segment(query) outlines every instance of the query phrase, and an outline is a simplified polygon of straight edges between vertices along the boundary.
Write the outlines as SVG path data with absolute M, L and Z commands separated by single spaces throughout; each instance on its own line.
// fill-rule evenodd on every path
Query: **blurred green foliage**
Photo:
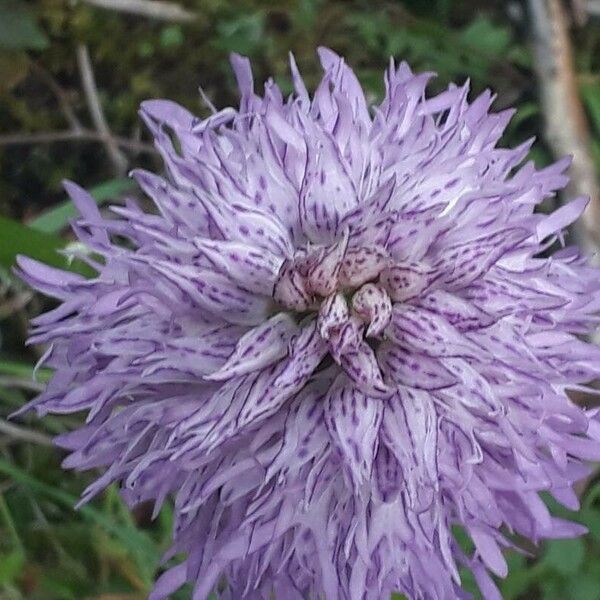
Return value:
M 33 395 L 32 370 L 40 349 L 23 348 L 27 319 L 46 307 L 46 301 L 29 293 L 10 272 L 16 254 L 23 253 L 65 268 L 84 268 L 55 251 L 70 246 L 67 224 L 75 209 L 64 197 L 60 181 L 69 177 L 91 188 L 98 203 L 121 200 L 124 194 L 134 193 L 131 183 L 115 173 L 102 143 L 92 139 L 73 139 L 41 143 L 28 136 L 69 132 L 74 126 L 93 129 L 78 71 L 76 46 L 84 43 L 90 50 L 101 102 L 113 134 L 134 143 L 123 147 L 131 166 L 161 167 L 137 116 L 138 103 L 149 97 L 170 97 L 200 114 L 207 114 L 196 87 L 200 86 L 217 107 L 235 103 L 237 97 L 227 55 L 234 50 L 252 57 L 257 83 L 272 75 L 287 93 L 291 88 L 286 56 L 293 51 L 310 88 L 320 77 L 314 48 L 326 44 L 344 55 L 357 72 L 373 103 L 382 95 L 382 72 L 390 55 L 410 62 L 414 69 L 438 72 L 433 90 L 470 77 L 474 93 L 490 86 L 498 93 L 496 108 L 517 104 L 520 108 L 505 137 L 512 145 L 543 131 L 528 46 L 528 21 L 521 2 L 458 0 L 374 0 L 189 0 L 181 3 L 198 15 L 195 21 L 184 24 L 163 22 L 96 8 L 77 0 L 0 0 L 0 342 L 0 418 L 4 419 Z M 114 488 L 76 513 L 72 505 L 93 475 L 74 475 L 60 470 L 61 453 L 20 439 L 0 436 L 0 600 L 133 600 L 145 598 L 158 569 L 159 558 L 169 545 L 172 514 L 168 505 L 153 523 L 145 506 L 130 514 Z M 505 599 L 600 600 L 600 483 L 594 483 L 584 496 L 582 510 L 571 517 L 590 528 L 586 539 L 555 541 L 531 549 L 531 557 L 509 552 L 510 575 L 500 585 Z M 591 22 L 573 32 L 581 93 L 588 114 L 595 158 L 600 167 L 600 23 Z M 26 416 L 24 425 L 52 436 L 76 424 L 77 417 L 36 419 Z M 532 157 L 541 165 L 551 160 L 542 138 L 534 146 Z M 465 588 L 474 590 L 473 580 L 465 573 Z M 182 590 L 175 599 L 189 598 L 189 590 Z M 43 370 L 36 375 L 41 382 L 49 375 Z M 7 135 L 20 139 L 8 145 Z M 557 515 L 566 511 L 552 504 Z

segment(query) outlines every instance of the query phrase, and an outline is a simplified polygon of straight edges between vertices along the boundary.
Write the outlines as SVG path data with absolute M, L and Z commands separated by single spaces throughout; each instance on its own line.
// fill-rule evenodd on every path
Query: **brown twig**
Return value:
M 51 73 L 40 64 L 33 62 L 31 62 L 32 67 L 52 92 L 57 100 L 60 108 L 67 122 L 72 130 L 77 131 L 84 129 L 83 126 L 76 115 L 65 91 L 56 80 Z
M 600 16 L 600 0 L 587 0 L 584 4 L 584 8 L 588 15 L 597 17 Z
M 571 181 L 566 191 L 568 196 L 589 196 L 590 202 L 575 232 L 578 243 L 587 251 L 596 251 L 600 245 L 600 187 L 591 154 L 588 128 L 585 115 L 579 95 L 573 60 L 573 52 L 569 37 L 566 13 L 560 0 L 529 0 L 530 16 L 533 33 L 534 60 L 539 82 L 542 108 L 545 116 L 546 128 L 546 138 L 556 156 L 572 155 L 573 159 L 571 170 Z
M 83 0 L 89 4 L 98 7 L 121 12 L 138 15 L 154 19 L 175 22 L 189 22 L 196 19 L 196 15 L 175 3 L 159 0 Z
M 77 61 L 84 91 L 90 115 L 94 124 L 95 128 L 103 139 L 108 154 L 117 175 L 122 176 L 126 173 L 128 162 L 127 158 L 121 151 L 115 142 L 107 123 L 100 101 L 88 49 L 84 44 L 79 44 L 77 48 Z
M 46 144 L 58 142 L 80 141 L 81 142 L 99 142 L 105 144 L 107 140 L 107 137 L 97 132 L 86 129 L 79 130 L 49 131 L 30 133 L 16 133 L 0 135 L 0 146 L 19 145 Z M 158 151 L 151 144 L 118 136 L 110 135 L 108 137 L 113 143 L 122 148 L 135 152 L 158 155 Z
M 0 387 L 9 388 L 16 388 L 38 393 L 42 392 L 47 387 L 43 383 L 29 379 L 24 379 L 19 377 L 7 376 L 0 376 Z
M 0 304 L 0 319 L 6 318 L 24 309 L 33 297 L 33 292 L 29 291 L 24 291 L 14 295 L 11 297 L 3 300 Z
M 52 438 L 46 434 L 15 424 L 9 423 L 3 419 L 0 419 L 0 434 L 8 438 L 12 441 L 23 441 L 44 446 L 53 446 Z
M 587 9 L 586 4 L 586 0 L 570 0 L 570 6 L 574 21 L 577 26 L 581 27 L 585 25 L 587 21 L 588 17 Z

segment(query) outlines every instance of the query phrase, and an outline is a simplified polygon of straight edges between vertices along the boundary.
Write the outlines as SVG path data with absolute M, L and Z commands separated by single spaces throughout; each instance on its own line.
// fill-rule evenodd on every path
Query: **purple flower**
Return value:
M 83 502 L 117 481 L 128 504 L 174 498 L 176 515 L 171 556 L 184 552 L 186 560 L 161 576 L 150 598 L 163 599 L 187 581 L 194 583 L 194 599 L 203 600 L 213 589 L 221 599 L 305 599 L 352 600 L 385 598 L 395 589 L 412 599 L 468 598 L 460 586 L 459 567 L 471 569 L 486 600 L 501 597 L 488 571 L 502 577 L 507 569 L 502 550 L 515 545 L 515 534 L 534 540 L 581 535 L 583 527 L 553 517 L 537 494 L 545 490 L 570 509 L 579 507 L 571 485 L 591 472 L 585 461 L 600 459 L 600 420 L 568 399 L 567 391 L 581 390 L 600 373 L 600 349 L 584 341 L 600 307 L 600 276 L 573 247 L 563 247 L 563 230 L 581 214 L 587 202 L 580 197 L 547 216 L 533 209 L 566 185 L 567 159 L 541 170 L 522 163 L 532 142 L 510 150 L 495 147 L 513 112 L 488 113 L 494 96 L 488 90 L 469 104 L 466 84 L 427 99 L 424 92 L 431 74 L 414 75 L 406 64 L 391 65 L 385 75 L 386 99 L 371 111 L 354 74 L 333 51 L 319 50 L 325 74 L 311 100 L 292 58 L 295 94 L 287 99 L 270 79 L 261 98 L 254 92 L 249 60 L 235 55 L 232 60 L 242 96 L 239 110 L 227 108 L 202 121 L 174 103 L 161 100 L 145 102 L 140 110 L 164 159 L 168 179 L 141 170 L 132 174 L 158 210 L 149 214 L 133 202 L 111 209 L 117 217 L 103 218 L 86 192 L 71 183 L 65 185 L 82 216 L 72 225 L 98 275 L 90 280 L 20 258 L 21 275 L 36 289 L 61 301 L 59 307 L 35 319 L 31 343 L 49 345 L 43 361 L 56 370 L 47 390 L 31 404 L 40 414 L 88 411 L 87 424 L 57 440 L 70 453 L 65 467 L 106 470 L 83 494 Z M 454 538 L 455 525 L 465 530 L 476 548 L 467 555 Z

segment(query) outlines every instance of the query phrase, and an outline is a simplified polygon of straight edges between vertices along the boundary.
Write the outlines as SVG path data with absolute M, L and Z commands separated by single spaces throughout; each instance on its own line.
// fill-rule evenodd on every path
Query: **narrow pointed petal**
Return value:
M 378 398 L 387 398 L 393 391 L 393 386 L 391 386 L 384 381 L 381 371 L 373 350 L 366 342 L 360 342 L 358 345 L 344 349 L 339 358 L 339 363 L 347 376 L 359 390 L 368 395 Z
M 273 299 L 278 303 L 285 307 L 298 311 L 306 311 L 313 303 L 312 297 L 307 288 L 305 279 L 300 273 L 291 261 L 287 260 L 282 264 L 273 288 Z
M 290 339 L 297 332 L 297 326 L 294 320 L 288 315 L 284 313 L 280 313 L 250 331 L 239 340 L 233 353 L 219 369 L 204 378 L 210 381 L 218 381 L 246 374 L 263 368 L 282 358 L 287 354 Z
M 359 490 L 371 475 L 378 444 L 378 432 L 383 412 L 383 403 L 379 400 L 370 398 L 359 391 L 346 379 L 342 376 L 333 386 L 329 392 L 325 401 L 325 421 L 333 443 L 343 458 L 354 486 Z
M 422 354 L 417 354 L 400 346 L 388 344 L 380 349 L 378 353 L 378 359 L 383 372 L 396 383 L 408 387 L 432 391 L 447 388 L 456 384 L 458 380 L 442 364 L 438 359 Z
M 269 290 L 275 283 L 283 259 L 265 250 L 257 250 L 253 246 L 237 242 L 218 241 L 206 239 L 195 239 L 194 246 L 217 268 L 220 273 L 229 277 L 238 284 L 252 292 L 262 294 Z
M 392 312 L 392 319 L 389 330 L 390 337 L 399 344 L 412 347 L 432 357 L 445 356 L 464 356 L 479 359 L 486 356 L 486 350 L 479 346 L 463 335 L 454 327 L 438 315 L 427 310 L 407 305 L 395 305 Z

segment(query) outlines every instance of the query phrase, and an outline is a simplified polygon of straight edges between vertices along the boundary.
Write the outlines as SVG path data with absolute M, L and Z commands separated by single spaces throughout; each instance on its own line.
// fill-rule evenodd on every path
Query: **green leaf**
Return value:
M 463 31 L 460 37 L 463 43 L 467 46 L 482 52 L 489 56 L 498 56 L 505 52 L 510 43 L 510 31 L 506 28 L 497 26 L 484 17 L 478 17 Z
M 160 43 L 163 48 L 172 48 L 180 46 L 184 41 L 184 37 L 182 29 L 179 25 L 171 25 L 162 29 L 160 35 Z
M 580 87 L 582 98 L 591 120 L 594 128 L 600 134 L 600 86 L 596 83 L 583 83 Z
M 38 231 L 49 233 L 58 233 L 64 229 L 69 224 L 69 220 L 77 215 L 77 211 L 75 206 L 71 200 L 67 200 L 55 207 L 46 211 L 28 223 L 29 227 Z M 90 193 L 98 205 L 100 205 L 109 200 L 114 199 L 135 188 L 135 183 L 132 179 L 124 178 L 119 178 L 107 181 L 91 189 Z
M 32 380 L 34 379 L 33 372 L 33 367 L 31 364 L 5 360 L 0 360 L 0 374 L 17 377 L 24 379 Z M 39 368 L 36 373 L 35 380 L 41 382 L 47 382 L 50 378 L 53 370 L 45 368 Z
M 591 573 L 585 573 L 578 575 L 574 585 L 569 587 L 569 600 L 600 600 L 600 570 L 596 569 Z
M 0 264 L 9 270 L 14 265 L 16 256 L 22 254 L 58 267 L 66 267 L 66 259 L 58 254 L 57 250 L 65 246 L 65 242 L 59 237 L 35 231 L 19 222 L 0 215 L 0 251 Z
M 0 266 L 9 269 L 14 267 L 17 255 L 24 255 L 55 267 L 76 272 L 90 277 L 93 273 L 92 268 L 78 260 L 74 260 L 69 257 L 57 252 L 68 248 L 68 244 L 58 236 L 37 231 L 16 221 L 0 215 Z
M 593 508 L 582 508 L 576 519 L 589 529 L 589 536 L 594 539 L 598 543 L 600 543 L 600 510 Z
M 0 554 L 0 587 L 13 582 L 21 575 L 23 567 L 25 563 L 25 558 L 22 552 L 18 550 L 16 550 L 7 554 Z
M 14 50 L 23 49 L 30 49 L 41 50 L 48 46 L 48 39 L 44 33 L 39 27 L 36 22 L 35 16 L 29 7 L 24 2 L 17 0 L 0 0 L 0 47 Z
M 149 585 L 151 581 L 155 566 L 158 564 L 159 552 L 148 535 L 134 527 L 114 520 L 90 505 L 85 505 L 79 508 L 79 514 L 85 519 L 95 524 L 118 540 L 134 559 L 141 574 Z M 25 486 L 39 494 L 44 495 L 59 504 L 72 510 L 78 499 L 69 493 L 40 481 L 4 459 L 0 457 L 0 472 L 8 476 L 15 482 Z
M 566 596 L 565 596 L 563 586 L 562 584 L 563 582 L 555 577 L 546 577 L 539 581 L 542 592 L 541 597 L 545 600 L 564 600 Z
M 0 494 L 0 514 L 10 537 L 12 540 L 14 546 L 19 554 L 24 554 L 24 548 L 12 515 L 4 497 L 4 495 Z
M 459 570 L 461 582 L 461 586 L 464 590 L 472 595 L 479 600 L 481 596 L 478 592 L 478 587 L 474 576 L 471 570 L 464 568 L 462 568 Z
M 510 125 L 511 129 L 516 129 L 524 122 L 533 116 L 537 115 L 540 113 L 538 104 L 531 102 L 526 102 L 521 104 L 512 119 Z
M 600 479 L 592 484 L 590 488 L 587 490 L 582 504 L 584 509 L 588 509 L 592 507 L 596 502 L 600 500 Z
M 579 572 L 583 563 L 585 556 L 585 547 L 584 542 L 580 539 L 569 539 L 567 540 L 559 540 L 548 543 L 546 552 L 542 560 L 543 564 L 560 574 L 564 576 L 571 576 Z
M 254 14 L 236 16 L 232 21 L 223 21 L 217 24 L 218 35 L 214 42 L 215 46 L 220 50 L 228 52 L 234 51 L 246 55 L 251 56 L 256 54 L 259 48 L 265 41 L 265 16 L 261 11 Z
M 500 586 L 503 600 L 517 600 L 517 598 L 521 598 L 531 585 L 533 581 L 538 573 L 539 569 L 527 567 L 525 557 L 517 552 L 508 552 L 506 555 L 508 566 L 508 574 L 507 578 L 501 581 Z
M 61 600 L 76 600 L 81 597 L 74 588 L 76 587 L 76 582 L 72 581 L 70 577 L 66 576 L 64 568 L 55 568 L 53 569 L 45 569 L 41 576 L 40 584 L 40 588 L 46 595 L 46 597 L 55 598 L 61 598 Z

